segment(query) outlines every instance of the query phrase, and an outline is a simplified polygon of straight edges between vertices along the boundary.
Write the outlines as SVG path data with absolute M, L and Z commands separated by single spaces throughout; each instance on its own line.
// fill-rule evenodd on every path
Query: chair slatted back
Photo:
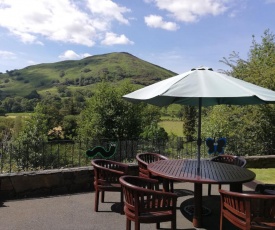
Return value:
M 124 211 L 128 221 L 133 221 L 139 224 L 142 223 L 158 223 L 166 221 L 171 221 L 172 229 L 176 229 L 176 211 L 177 195 L 173 193 L 169 192 L 164 192 L 158 189 L 158 180 L 148 178 L 133 176 L 123 176 L 119 179 L 122 186 L 124 197 Z
M 246 160 L 244 158 L 236 156 L 230 155 L 221 155 L 217 156 L 211 159 L 211 161 L 230 164 L 236 165 L 241 167 L 245 167 L 246 163 Z
M 161 160 L 168 160 L 168 158 L 160 154 L 156 153 L 141 153 L 136 156 L 136 158 L 138 163 L 139 169 L 139 176 L 147 178 L 151 177 L 149 175 L 149 171 L 147 169 L 148 164 Z
M 275 195 L 265 195 L 254 193 L 247 193 L 249 194 L 232 192 L 223 190 L 219 190 L 221 197 L 221 223 L 220 229 L 223 229 L 222 222 L 222 218 L 226 218 L 233 224 L 241 229 L 275 229 Z
M 105 185 L 109 183 L 115 183 L 119 184 L 119 177 L 126 174 L 128 169 L 128 168 L 118 162 L 115 162 L 107 160 L 94 160 L 92 165 L 94 166 L 95 178 L 95 182 L 98 182 L 98 185 Z

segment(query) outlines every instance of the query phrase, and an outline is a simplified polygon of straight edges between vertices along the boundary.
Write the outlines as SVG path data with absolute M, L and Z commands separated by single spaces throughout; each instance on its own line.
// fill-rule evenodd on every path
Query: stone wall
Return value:
M 94 175 L 93 167 L 92 166 L 88 167 L 84 167 L 63 169 L 49 170 L 29 172 L 24 172 L 5 174 L 0 174 L 0 199 L 11 199 L 33 197 L 56 195 L 89 191 L 93 191 L 94 187 L 93 185 Z M 138 167 L 135 165 L 130 165 L 130 175 L 137 175 L 138 171 Z
M 63 169 L 49 170 L 30 172 L 24 172 L 5 174 L 0 174 L 0 199 L 11 199 L 31 197 L 55 195 L 89 191 L 93 191 L 93 178 L 94 174 L 92 165 L 89 167 L 84 167 Z M 270 156 L 262 156 L 244 157 L 247 161 L 246 168 L 275 168 L 275 155 Z M 138 175 L 138 166 L 131 164 L 129 168 L 130 168 L 130 175 Z
M 265 156 L 251 156 L 245 157 L 245 158 L 247 162 L 246 168 L 275 168 L 275 155 L 269 155 Z
M 61 194 L 82 191 L 87 191 L 93 189 L 93 167 L 82 167 L 80 168 L 65 169 L 55 170 L 48 170 L 32 172 L 21 172 L 17 173 L 5 174 L 0 175 L 1 183 L 0 197 L 6 199 L 21 198 L 26 197 L 43 196 Z

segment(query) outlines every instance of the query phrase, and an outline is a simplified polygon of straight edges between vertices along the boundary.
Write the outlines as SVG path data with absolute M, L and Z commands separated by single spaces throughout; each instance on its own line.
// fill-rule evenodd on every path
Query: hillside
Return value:
M 42 64 L 34 65 L 21 69 L 9 71 L 6 73 L 0 75 L 0 86 L 1 98 L 18 96 L 24 97 L 34 90 L 41 92 L 48 90 L 53 90 L 56 86 L 61 85 L 80 87 L 93 85 L 103 80 L 103 79 L 110 82 L 117 82 L 127 78 L 131 79 L 132 83 L 142 85 L 148 85 L 177 74 L 164 68 L 163 68 L 140 59 L 128 53 L 123 52 L 119 53 L 112 53 L 92 56 L 79 60 L 71 61 L 64 61 L 53 63 Z

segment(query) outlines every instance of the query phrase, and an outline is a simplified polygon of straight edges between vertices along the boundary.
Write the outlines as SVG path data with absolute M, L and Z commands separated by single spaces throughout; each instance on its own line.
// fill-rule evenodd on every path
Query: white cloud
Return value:
M 85 58 L 91 56 L 92 56 L 92 55 L 88 53 L 85 53 L 81 55 L 84 59 Z
M 102 17 L 106 20 L 106 18 L 111 19 L 111 20 L 114 19 L 122 23 L 127 24 L 130 22 L 125 18 L 123 17 L 123 13 L 126 13 L 131 11 L 131 10 L 125 7 L 120 6 L 112 1 L 110 0 L 88 0 L 88 6 L 92 13 L 97 14 Z
M 113 22 L 116 21 L 123 24 L 129 24 L 128 20 L 124 17 L 124 13 L 131 12 L 128 8 L 120 6 L 110 0 L 88 0 L 84 1 L 64 0 L 56 0 L 52 1 L 46 0 L 11 0 L 0 0 L 0 27 L 6 28 L 12 34 L 20 38 L 21 41 L 25 43 L 34 43 L 43 45 L 43 39 L 67 43 L 78 44 L 88 46 L 92 46 L 101 39 L 106 32 L 110 32 Z
M 59 58 L 63 60 L 72 60 L 84 58 L 92 55 L 88 53 L 80 54 L 78 54 L 72 50 L 68 50 L 63 53 L 64 54 L 59 55 Z
M 151 0 L 145 2 L 153 2 L 160 10 L 164 10 L 169 12 L 170 16 L 174 18 L 176 20 L 186 22 L 193 22 L 197 21 L 202 17 L 207 15 L 211 15 L 216 16 L 220 14 L 222 14 L 228 10 L 229 6 L 229 4 L 235 1 L 236 0 L 191 0 L 193 1 L 187 0 Z
M 7 51 L 0 50 L 0 58 L 3 59 L 15 59 L 16 57 L 16 55 L 14 53 Z
M 36 40 L 36 36 L 33 35 L 29 33 L 27 33 L 20 31 L 12 29 L 11 31 L 15 36 L 19 37 L 22 42 L 25 43 L 34 43 L 43 45 L 43 43 L 39 41 Z
M 129 40 L 124 34 L 120 35 L 120 36 L 114 33 L 109 32 L 107 33 L 106 34 L 105 38 L 101 43 L 104 45 L 113 45 L 117 44 L 121 45 L 134 44 L 134 42 Z
M 34 65 L 38 63 L 32 60 L 28 60 L 27 63 L 30 65 Z
M 153 15 L 148 16 L 144 17 L 145 21 L 145 22 L 147 25 L 147 26 L 155 28 L 161 28 L 167 30 L 175 31 L 175 30 L 179 29 L 179 27 L 176 23 L 172 22 L 165 22 L 161 16 Z

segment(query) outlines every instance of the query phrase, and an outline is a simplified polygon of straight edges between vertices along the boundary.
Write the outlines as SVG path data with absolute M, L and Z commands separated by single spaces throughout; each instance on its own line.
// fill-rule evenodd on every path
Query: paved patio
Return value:
M 106 203 L 100 203 L 98 213 L 93 212 L 94 204 L 94 191 L 87 193 L 82 193 L 56 196 L 46 197 L 32 198 L 16 200 L 0 201 L 0 229 L 3 230 L 84 230 L 120 230 L 125 229 L 126 221 L 125 216 L 119 214 L 120 206 L 118 203 L 113 203 L 119 201 L 119 193 L 106 193 Z M 188 230 L 195 229 L 192 224 L 192 217 L 184 212 L 184 206 L 193 202 L 193 183 L 175 183 L 175 191 L 179 196 L 177 204 L 177 230 Z M 212 211 L 210 215 L 204 216 L 203 221 L 204 228 L 199 229 L 219 230 L 219 219 L 220 209 L 218 189 L 217 185 L 212 186 L 212 197 L 207 197 L 207 185 L 203 185 L 203 202 L 205 206 L 209 207 Z M 142 230 L 156 229 L 155 224 L 142 224 L 141 227 Z M 170 222 L 160 224 L 162 229 L 170 229 Z M 251 191 L 254 186 L 250 182 L 249 187 L 245 186 L 243 188 L 244 191 Z M 224 230 L 232 230 L 236 229 L 229 222 Z M 229 189 L 226 185 L 222 188 Z M 134 228 L 132 223 L 132 230 Z

